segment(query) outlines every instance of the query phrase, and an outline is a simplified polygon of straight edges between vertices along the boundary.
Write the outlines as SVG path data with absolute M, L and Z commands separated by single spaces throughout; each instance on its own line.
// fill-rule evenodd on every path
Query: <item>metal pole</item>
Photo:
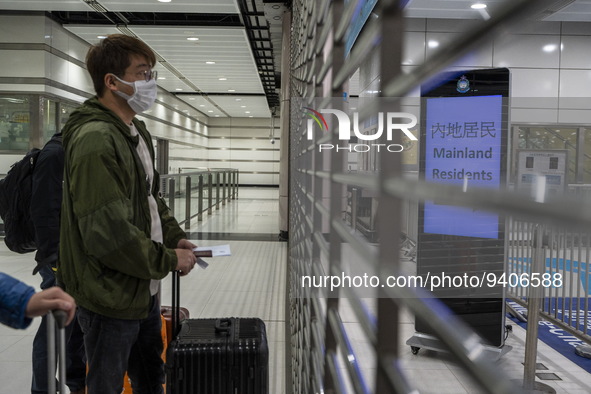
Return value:
M 213 203 L 213 174 L 210 172 L 208 175 L 208 215 L 212 215 Z
M 56 359 L 55 354 L 56 350 L 55 329 L 55 319 L 51 311 L 46 316 L 47 344 L 47 348 L 48 362 L 47 366 L 48 370 L 48 394 L 56 394 L 55 373 L 56 375 Z
M 203 219 L 203 175 L 199 175 L 198 182 L 198 221 L 202 221 Z
M 219 210 L 220 208 L 220 178 L 221 180 L 220 172 L 217 172 L 216 175 L 216 210 Z
M 185 203 L 185 229 L 188 230 L 190 229 L 191 209 L 191 177 L 187 176 L 186 180 Z
M 222 192 L 222 197 L 221 202 L 222 200 L 222 205 L 225 205 L 226 203 L 226 178 L 227 172 L 225 171 L 221 174 L 222 176 L 222 186 L 221 184 Z
M 357 217 L 358 213 L 358 188 L 352 188 L 351 209 L 351 226 L 354 231 L 356 230 Z
M 523 386 L 524 390 L 533 390 L 536 384 L 535 379 L 538 333 L 539 312 L 543 288 L 539 286 L 529 286 L 527 326 L 525 349 L 524 373 Z M 545 253 L 543 245 L 543 230 L 540 225 L 536 225 L 534 232 L 534 250 L 531 269 L 531 274 L 538 273 L 541 277 L 542 271 L 542 265 L 545 261 Z
M 170 179 L 169 180 L 168 192 L 169 202 L 169 207 L 174 217 L 175 209 L 175 180 L 176 179 L 172 178 Z

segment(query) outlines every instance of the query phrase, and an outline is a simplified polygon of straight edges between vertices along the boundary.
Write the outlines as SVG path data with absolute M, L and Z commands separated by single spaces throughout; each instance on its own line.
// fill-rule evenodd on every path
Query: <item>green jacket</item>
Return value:
M 155 171 L 152 193 L 156 199 L 162 223 L 164 245 L 151 240 L 151 222 L 148 202 L 146 175 L 136 149 L 140 137 L 144 138 L 154 160 L 153 144 L 144 123 L 134 118 L 133 122 L 140 135 L 132 138 L 128 126 L 114 113 L 105 107 L 94 96 L 72 113 L 63 130 L 63 145 L 65 152 L 63 197 L 62 201 L 58 279 L 79 305 L 96 313 L 114 318 L 129 319 L 139 319 L 147 317 L 150 301 L 149 285 L 151 279 L 162 279 L 177 266 L 177 258 L 174 249 L 185 234 L 158 193 L 159 177 Z

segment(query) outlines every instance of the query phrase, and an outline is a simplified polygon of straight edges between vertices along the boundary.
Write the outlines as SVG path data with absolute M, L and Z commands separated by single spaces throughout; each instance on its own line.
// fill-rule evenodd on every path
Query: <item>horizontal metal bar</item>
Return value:
M 363 240 L 353 234 L 351 228 L 344 224 L 342 220 L 338 219 L 334 219 L 331 223 L 332 225 L 332 229 L 336 231 L 344 243 L 351 245 L 352 250 L 355 250 L 359 255 L 364 256 L 365 260 L 377 266 L 377 250 L 369 245 L 366 240 Z
M 506 378 L 505 374 L 491 361 L 481 341 L 482 339 L 455 314 L 450 310 L 439 300 L 435 298 L 428 292 L 420 288 L 413 289 L 405 287 L 386 287 L 382 289 L 392 300 L 408 308 L 409 312 L 415 315 L 415 318 L 420 320 L 435 334 L 466 370 L 487 392 L 494 394 L 515 394 L 523 392 L 519 387 Z M 390 275 L 396 275 L 392 271 Z
M 384 192 L 396 197 L 421 200 L 432 200 L 440 204 L 468 207 L 493 212 L 510 214 L 517 218 L 528 218 L 532 221 L 566 225 L 576 227 L 580 226 L 588 228 L 591 223 L 591 202 L 581 201 L 563 196 L 555 196 L 551 201 L 540 203 L 532 201 L 511 191 L 487 188 L 469 188 L 465 192 L 461 186 L 446 184 L 432 183 L 401 178 L 397 178 L 384 181 Z

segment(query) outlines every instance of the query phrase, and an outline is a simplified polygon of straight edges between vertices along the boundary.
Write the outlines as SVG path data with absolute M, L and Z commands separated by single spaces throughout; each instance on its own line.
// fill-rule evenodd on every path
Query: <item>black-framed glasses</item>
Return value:
M 157 78 L 158 72 L 153 70 L 145 70 L 138 73 L 143 75 L 146 82 L 147 82 L 153 79 L 156 80 Z

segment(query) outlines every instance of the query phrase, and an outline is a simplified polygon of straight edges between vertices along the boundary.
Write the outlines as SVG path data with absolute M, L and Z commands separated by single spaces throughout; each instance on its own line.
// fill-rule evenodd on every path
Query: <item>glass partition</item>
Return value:
M 30 107 L 30 96 L 24 95 L 0 95 L 0 151 L 25 151 L 29 150 L 31 112 Z

